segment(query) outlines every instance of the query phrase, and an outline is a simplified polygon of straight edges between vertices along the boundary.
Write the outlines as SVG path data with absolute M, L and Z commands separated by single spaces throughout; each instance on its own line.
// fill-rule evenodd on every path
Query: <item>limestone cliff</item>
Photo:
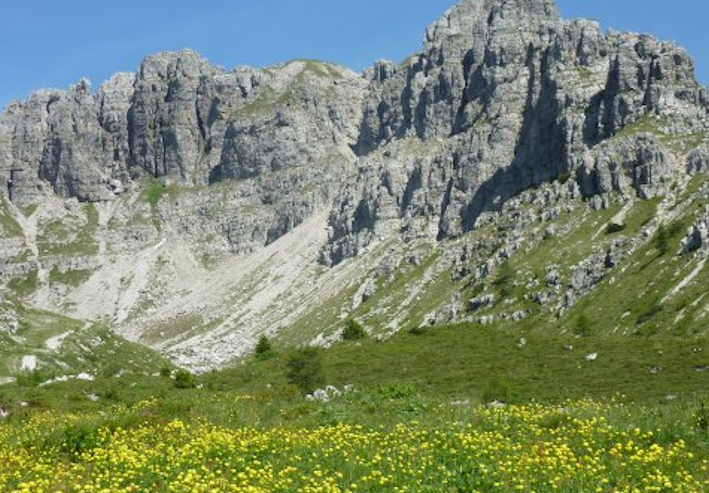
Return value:
M 458 319 L 461 307 L 494 307 L 494 296 L 477 293 L 470 304 L 462 298 L 520 250 L 540 247 L 542 240 L 573 233 L 572 225 L 557 221 L 566 214 L 589 215 L 614 211 L 617 228 L 644 201 L 658 208 L 656 217 L 624 239 L 592 240 L 597 247 L 565 270 L 552 262 L 544 266 L 549 290 L 535 290 L 539 280 L 532 276 L 526 300 L 542 303 L 558 316 L 595 287 L 607 272 L 645 244 L 662 221 L 676 214 L 666 200 L 708 169 L 709 92 L 695 81 L 692 60 L 683 49 L 643 34 L 602 32 L 597 22 L 561 19 L 553 0 L 463 0 L 427 29 L 422 49 L 400 65 L 382 60 L 361 74 L 327 63 L 301 59 L 265 69 L 220 69 L 190 50 L 149 56 L 135 73 L 119 73 L 93 92 L 85 79 L 67 91 L 47 90 L 10 105 L 0 117 L 0 181 L 3 185 L 0 215 L 0 273 L 17 293 L 43 307 L 113 323 L 116 329 L 202 369 L 221 364 L 242 353 L 260 332 L 276 333 L 293 324 L 316 338 L 335 314 L 318 312 L 332 298 L 348 293 L 355 311 L 400 273 L 418 272 L 422 286 L 444 275 L 465 285 L 431 301 L 435 309 L 418 321 Z M 366 313 L 389 331 L 398 329 L 411 309 L 388 311 L 392 306 L 409 307 L 424 295 L 414 288 L 403 299 L 388 298 Z M 698 215 L 684 241 L 686 251 L 704 250 L 707 217 Z M 524 319 L 525 310 L 510 310 L 505 319 Z
M 560 20 L 553 1 L 469 1 L 462 2 L 427 30 L 424 49 L 399 67 L 383 61 L 365 74 L 370 81 L 360 138 L 356 147 L 364 165 L 359 180 L 364 186 L 348 192 L 342 203 L 349 205 L 333 212 L 334 236 L 325 257 L 337 262 L 358 252 L 380 217 L 399 217 L 399 229 L 408 230 L 422 216 L 437 223 L 437 238 L 457 236 L 472 229 L 481 211 L 498 210 L 506 200 L 524 190 L 568 173 L 578 180 L 586 197 L 631 188 L 644 197 L 655 195 L 670 176 L 685 172 L 685 151 L 700 142 L 707 129 L 708 92 L 693 79 L 693 62 L 682 49 L 644 35 L 613 33 L 603 34 L 596 22 Z M 416 152 L 415 159 L 405 158 L 399 150 L 386 151 L 386 147 L 403 140 L 419 142 L 425 152 Z M 681 143 L 675 154 L 658 148 L 656 137 Z

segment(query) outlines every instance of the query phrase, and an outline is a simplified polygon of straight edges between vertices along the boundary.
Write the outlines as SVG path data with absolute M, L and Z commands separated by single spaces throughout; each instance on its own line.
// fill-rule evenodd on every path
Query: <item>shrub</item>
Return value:
M 188 371 L 183 369 L 179 369 L 175 374 L 174 386 L 179 389 L 190 389 L 196 387 L 196 381 L 194 375 Z
M 62 430 L 60 438 L 59 450 L 71 457 L 76 457 L 87 451 L 94 449 L 98 445 L 99 436 L 97 428 L 92 423 L 88 423 L 79 422 L 79 423 L 68 425 Z
M 299 388 L 302 393 L 307 394 L 324 385 L 325 381 L 322 366 L 322 356 L 320 351 L 316 348 L 310 347 L 295 349 L 289 356 L 286 361 L 287 371 L 286 376 L 289 382 Z
M 670 233 L 665 226 L 661 224 L 658 229 L 654 240 L 655 248 L 659 251 L 660 255 L 665 255 L 669 251 L 670 247 Z
M 416 335 L 423 335 L 428 333 L 430 326 L 418 325 L 413 327 L 407 331 L 411 334 Z
M 607 225 L 606 230 L 606 234 L 609 235 L 623 231 L 626 228 L 625 224 L 621 224 L 613 222 Z
M 516 274 L 516 272 L 508 260 L 499 265 L 497 276 L 494 282 L 495 287 L 497 287 L 502 298 L 506 298 L 512 295 L 514 291 L 514 285 Z
M 570 171 L 566 171 L 559 174 L 556 179 L 558 182 L 562 184 L 566 184 L 571 177 L 572 176 Z
M 572 420 L 571 416 L 564 412 L 554 412 L 544 416 L 540 419 L 538 424 L 541 428 L 550 430 L 553 429 L 559 429 L 569 424 Z
M 578 336 L 587 337 L 591 335 L 593 331 L 592 326 L 592 322 L 586 314 L 582 313 L 577 318 L 574 325 L 573 329 L 573 333 Z
M 705 432 L 709 431 L 709 407 L 707 407 L 704 401 L 702 401 L 699 408 L 693 413 L 693 417 L 695 428 L 700 431 Z
M 56 374 L 45 369 L 38 368 L 28 372 L 22 372 L 16 375 L 16 381 L 18 386 L 23 387 L 37 387 L 42 383 L 52 379 L 56 376 Z
M 377 389 L 380 396 L 386 399 L 395 400 L 409 397 L 417 394 L 417 390 L 415 385 L 411 383 L 403 383 L 400 382 L 382 385 Z
M 166 191 L 165 185 L 159 180 L 155 178 L 151 177 L 147 180 L 147 187 L 143 192 L 143 196 L 146 201 L 150 204 L 153 209 L 155 209 Z
M 353 319 L 348 319 L 345 324 L 345 327 L 342 333 L 342 340 L 360 340 L 366 338 L 367 334 L 362 325 Z
M 640 325 L 645 323 L 651 320 L 663 310 L 663 306 L 659 303 L 655 302 L 648 307 L 639 314 L 636 321 L 636 324 Z
M 268 337 L 263 334 L 259 339 L 254 351 L 255 355 L 257 359 L 263 360 L 271 358 L 274 354 L 273 348 L 271 343 Z
M 111 386 L 106 389 L 102 392 L 101 393 L 101 397 L 102 397 L 107 400 L 114 401 L 119 401 L 120 399 L 117 388 Z
M 513 385 L 509 382 L 494 375 L 488 382 L 482 396 L 484 402 L 488 403 L 496 401 L 509 404 L 513 401 L 515 393 Z
M 11 280 L 7 283 L 7 287 L 9 288 L 19 295 L 22 296 L 28 295 L 34 292 L 38 287 L 38 270 L 32 270 L 23 278 L 16 278 Z

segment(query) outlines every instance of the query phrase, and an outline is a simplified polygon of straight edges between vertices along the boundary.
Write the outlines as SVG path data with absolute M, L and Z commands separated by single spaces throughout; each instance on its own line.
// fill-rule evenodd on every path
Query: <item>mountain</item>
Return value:
M 427 28 L 422 49 L 400 65 L 383 60 L 361 74 L 327 63 L 302 59 L 259 70 L 243 67 L 225 72 L 190 50 L 149 56 L 135 73 L 119 73 L 93 92 L 85 79 L 67 91 L 43 91 L 7 107 L 0 118 L 0 181 L 4 182 L 0 212 L 0 274 L 8 291 L 37 308 L 109 326 L 119 335 L 156 349 L 180 365 L 201 371 L 227 365 L 250 353 L 262 333 L 289 343 L 329 344 L 337 340 L 347 318 L 355 318 L 379 338 L 401 330 L 459 321 L 502 326 L 509 324 L 582 333 L 594 330 L 641 334 L 664 330 L 687 333 L 703 330 L 709 307 L 703 287 L 709 227 L 706 178 L 709 167 L 709 91 L 695 82 L 693 62 L 684 49 L 642 34 L 603 32 L 595 21 L 561 19 L 553 0 L 464 0 Z

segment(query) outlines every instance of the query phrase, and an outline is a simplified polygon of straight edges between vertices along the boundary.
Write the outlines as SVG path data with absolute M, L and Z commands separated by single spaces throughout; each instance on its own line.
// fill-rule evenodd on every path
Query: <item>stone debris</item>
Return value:
M 67 375 L 59 376 L 41 383 L 40 382 L 39 387 L 43 387 L 54 383 L 61 382 L 66 382 L 70 380 L 75 380 L 92 381 L 96 380 L 94 376 L 84 372 L 74 375 Z
M 334 386 L 330 385 L 322 389 L 317 389 L 310 394 L 308 394 L 304 397 L 307 401 L 311 401 L 329 402 L 339 397 L 344 394 L 350 393 L 354 391 L 354 387 L 348 384 L 344 386 L 342 392 Z

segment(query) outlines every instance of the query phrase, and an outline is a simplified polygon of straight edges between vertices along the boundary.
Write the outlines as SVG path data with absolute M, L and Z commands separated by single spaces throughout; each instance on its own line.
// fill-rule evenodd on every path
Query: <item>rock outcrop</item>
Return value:
M 693 63 L 684 50 L 644 35 L 613 33 L 603 35 L 597 23 L 580 20 L 565 22 L 560 19 L 552 1 L 464 1 L 428 29 L 423 50 L 399 68 L 383 61 L 365 74 L 371 80 L 357 149 L 365 165 L 360 173 L 360 190 L 347 190 L 342 201 L 347 210 L 336 210 L 331 219 L 335 226 L 332 245 L 323 255 L 334 263 L 357 252 L 371 240 L 372 224 L 392 216 L 391 203 L 398 206 L 399 229 L 407 232 L 424 215 L 440 238 L 456 236 L 473 229 L 477 219 L 484 210 L 499 210 L 502 203 L 523 190 L 560 176 L 571 175 L 578 179 L 586 196 L 631 189 L 645 199 L 661 193 L 673 178 L 682 173 L 683 145 L 697 145 L 693 136 L 704 136 L 707 129 L 707 91 L 693 79 Z M 410 139 L 421 144 L 414 160 L 402 153 L 396 143 Z M 689 166 L 696 170 L 703 161 L 694 155 Z M 412 199 L 420 189 L 426 204 Z

